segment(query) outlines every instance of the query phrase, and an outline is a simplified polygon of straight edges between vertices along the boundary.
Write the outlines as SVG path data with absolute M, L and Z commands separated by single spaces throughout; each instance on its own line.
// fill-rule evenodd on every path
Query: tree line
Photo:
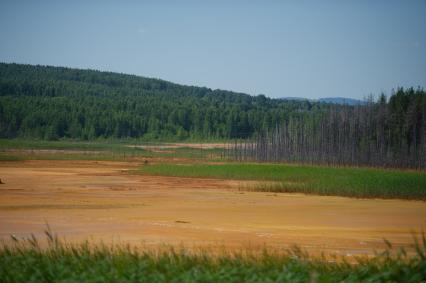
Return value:
M 157 79 L 153 79 L 124 74 L 56 67 L 0 63 L 0 137 L 7 138 L 23 137 L 53 140 L 63 138 L 90 140 L 100 138 L 141 138 L 149 140 L 174 139 L 178 140 L 199 139 L 214 139 L 249 138 L 266 129 L 271 128 L 295 113 L 308 112 L 320 112 L 329 107 L 327 104 L 304 101 L 286 101 L 268 98 L 263 95 L 253 96 L 241 93 L 198 87 L 180 85 Z
M 423 89 L 398 89 L 388 97 L 382 94 L 376 102 L 371 98 L 364 104 L 354 106 L 338 105 L 308 101 L 295 101 L 272 99 L 262 95 L 252 96 L 242 93 L 176 84 L 162 80 L 115 73 L 57 67 L 0 63 L 0 138 L 34 138 L 52 140 L 63 138 L 90 140 L 101 138 L 139 138 L 149 140 L 230 139 L 239 140 L 227 154 L 237 160 L 301 162 L 343 165 L 347 164 L 379 166 L 425 167 L 426 139 L 426 95 Z
M 293 162 L 335 165 L 347 165 L 393 167 L 426 168 L 426 92 L 422 89 L 406 89 L 400 88 L 388 98 L 382 94 L 376 102 L 371 97 L 365 105 L 351 106 L 333 106 L 321 113 L 310 113 L 306 115 L 290 116 L 289 119 L 283 121 L 274 128 L 258 134 L 255 139 L 236 142 L 228 153 L 231 158 L 242 161 Z

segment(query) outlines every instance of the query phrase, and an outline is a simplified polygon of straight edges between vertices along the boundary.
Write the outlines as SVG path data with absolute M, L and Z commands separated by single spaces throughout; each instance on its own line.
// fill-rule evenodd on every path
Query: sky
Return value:
M 159 78 L 177 83 L 244 92 L 254 95 L 262 94 L 272 97 L 304 97 L 309 98 L 332 97 L 362 98 L 370 94 L 389 93 L 396 87 L 426 87 L 426 0 L 394 1 L 281 1 L 267 0 L 165 1 L 78 1 L 40 1 L 0 0 L 0 62 L 9 62 L 61 66 L 117 72 Z

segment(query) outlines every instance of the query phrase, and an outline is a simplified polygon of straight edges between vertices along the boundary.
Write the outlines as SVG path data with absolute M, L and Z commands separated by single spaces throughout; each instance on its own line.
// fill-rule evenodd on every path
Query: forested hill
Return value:
M 199 87 L 184 86 L 157 79 L 115 73 L 55 67 L 0 63 L 0 137 L 10 138 L 19 137 L 39 138 L 52 140 L 60 138 L 86 139 L 109 138 L 180 139 L 221 139 L 254 137 L 257 133 L 270 132 L 284 125 L 291 125 L 299 129 L 333 128 L 330 134 L 323 135 L 327 140 L 339 132 L 334 129 L 337 122 L 347 116 L 354 131 L 366 133 L 360 140 L 360 144 L 375 143 L 385 133 L 392 138 L 394 144 L 408 148 L 413 144 L 423 144 L 426 138 L 422 138 L 426 133 L 426 93 L 421 89 L 399 89 L 387 99 L 383 95 L 378 102 L 355 106 L 326 104 L 318 102 L 271 99 L 263 95 L 253 96 L 245 94 Z M 304 130 L 297 135 L 307 141 L 308 130 Z M 370 113 L 366 116 L 348 115 L 353 109 L 358 113 Z M 335 117 L 326 123 L 323 116 Z M 340 135 L 335 139 L 342 140 Z
M 324 104 L 314 103 L 306 101 L 285 101 L 267 98 L 263 95 L 254 96 L 222 90 L 213 90 L 203 87 L 184 86 L 157 79 L 115 73 L 56 67 L 0 63 L 0 137 L 32 137 L 48 139 L 55 139 L 65 137 L 83 139 L 104 138 L 143 137 L 149 139 L 193 139 L 243 138 L 251 136 L 265 128 L 272 128 L 290 116 L 309 111 L 315 111 L 329 107 Z

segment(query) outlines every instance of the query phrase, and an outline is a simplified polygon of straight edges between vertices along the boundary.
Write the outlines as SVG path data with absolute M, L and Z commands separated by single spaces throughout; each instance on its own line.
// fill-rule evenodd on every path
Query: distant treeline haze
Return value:
M 332 164 L 350 164 L 390 166 L 425 167 L 426 124 L 426 93 L 421 89 L 399 89 L 388 98 L 382 96 L 376 101 L 356 106 L 335 105 L 309 101 L 292 101 L 268 98 L 263 95 L 253 96 L 245 94 L 199 87 L 184 86 L 156 79 L 114 73 L 64 68 L 0 63 L 0 138 L 35 138 L 51 140 L 62 138 L 91 140 L 101 138 L 141 138 L 147 140 L 183 140 L 246 139 L 232 150 L 232 157 L 241 160 L 317 162 Z

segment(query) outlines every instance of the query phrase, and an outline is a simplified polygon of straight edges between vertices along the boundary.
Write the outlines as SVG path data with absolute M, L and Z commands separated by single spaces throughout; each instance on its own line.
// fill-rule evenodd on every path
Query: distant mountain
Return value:
M 283 97 L 278 99 L 284 100 L 299 101 L 306 101 L 306 100 L 310 101 L 311 100 L 306 98 L 300 97 Z
M 331 104 L 348 105 L 361 105 L 365 103 L 364 101 L 356 99 L 340 97 L 332 97 L 315 99 L 311 99 L 300 97 L 284 97 L 278 99 L 284 100 L 299 101 L 303 101 L 318 102 Z
M 356 99 L 340 97 L 330 97 L 328 98 L 321 98 L 316 101 L 320 102 L 333 104 L 346 105 L 361 105 L 365 103 L 364 101 Z

